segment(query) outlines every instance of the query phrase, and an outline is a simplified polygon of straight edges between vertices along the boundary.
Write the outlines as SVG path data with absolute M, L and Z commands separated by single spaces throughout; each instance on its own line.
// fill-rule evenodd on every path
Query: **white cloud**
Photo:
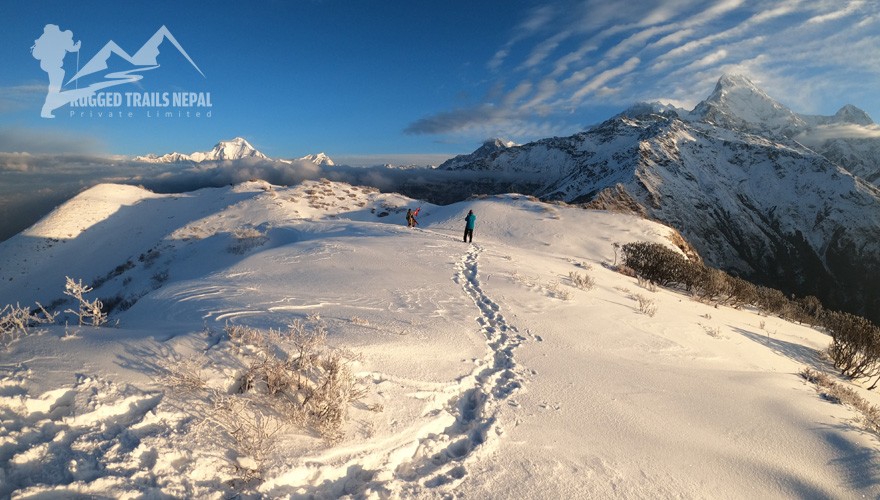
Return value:
M 539 83 L 537 92 L 526 102 L 522 104 L 522 109 L 528 110 L 541 105 L 554 96 L 558 91 L 558 84 L 553 78 L 546 78 Z
M 693 69 L 714 65 L 723 60 L 727 58 L 728 54 L 727 50 L 723 49 L 719 49 L 693 62 L 689 67 Z
M 407 130 L 433 134 L 448 131 L 481 130 L 516 124 L 547 124 L 556 119 L 569 124 L 571 114 L 597 104 L 625 106 L 657 96 L 680 103 L 694 104 L 707 95 L 723 72 L 743 72 L 774 97 L 798 112 L 815 113 L 823 102 L 837 105 L 877 103 L 876 90 L 880 79 L 880 35 L 875 28 L 880 17 L 880 1 L 832 0 L 649 0 L 637 2 L 610 2 L 606 0 L 586 0 L 531 10 L 536 17 L 520 23 L 517 28 L 526 27 L 496 52 L 489 65 L 498 69 L 497 90 L 480 103 L 427 117 L 410 125 Z M 867 112 L 880 115 L 868 105 Z
M 503 104 L 505 108 L 511 108 L 516 107 L 520 100 L 532 90 L 533 85 L 528 81 L 523 81 L 515 88 L 504 97 Z
M 0 152 L 60 153 L 95 154 L 105 150 L 103 143 L 96 138 L 88 135 L 71 132 L 65 132 L 49 129 L 37 129 L 14 127 L 0 128 Z
M 26 172 L 31 169 L 29 162 L 32 158 L 31 154 L 24 152 L 20 153 L 0 153 L 0 172 L 4 171 L 21 172 Z
M 576 103 L 583 99 L 587 95 L 603 87 L 613 79 L 632 71 L 641 63 L 640 59 L 636 57 L 632 57 L 620 66 L 604 71 L 593 78 L 590 82 L 583 86 L 572 95 L 572 101 Z
M 803 3 L 801 0 L 791 0 L 773 8 L 761 11 L 756 14 L 744 24 L 757 23 L 762 23 L 786 15 L 796 12 L 798 7 Z
M 0 87 L 0 113 L 5 113 L 17 111 L 30 107 L 36 107 L 44 100 L 47 90 L 47 84 L 34 84 Z
M 810 145 L 820 144 L 825 141 L 836 139 L 880 139 L 880 127 L 876 124 L 867 126 L 863 126 L 855 124 L 831 124 L 819 126 L 807 132 L 798 135 L 796 139 L 805 144 Z
M 852 15 L 861 10 L 865 3 L 862 1 L 850 1 L 842 8 L 836 8 L 835 10 L 815 16 L 807 20 L 805 24 L 820 24 L 833 21 Z M 839 7 L 839 2 L 835 2 L 834 7 Z
M 695 33 L 695 29 L 690 28 L 681 29 L 667 35 L 652 43 L 647 47 L 650 49 L 657 49 L 669 45 L 676 45 L 685 39 L 691 36 Z
M 563 41 L 571 36 L 571 33 L 567 31 L 562 31 L 538 44 L 532 51 L 531 55 L 526 60 L 521 67 L 525 69 L 531 68 L 536 66 L 545 60 Z

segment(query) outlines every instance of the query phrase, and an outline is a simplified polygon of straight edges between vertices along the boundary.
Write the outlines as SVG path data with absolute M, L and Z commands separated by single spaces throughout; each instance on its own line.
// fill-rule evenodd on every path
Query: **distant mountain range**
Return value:
M 273 160 L 253 147 L 247 140 L 241 137 L 237 137 L 231 140 L 218 142 L 211 151 L 186 154 L 175 152 L 162 155 L 151 154 L 143 156 L 135 156 L 134 161 L 153 163 L 198 163 L 206 161 L 237 160 L 248 158 L 262 159 L 269 161 Z M 311 154 L 292 160 L 279 159 L 280 162 L 289 163 L 296 161 L 305 161 L 319 165 L 330 166 L 334 165 L 333 159 L 323 153 Z
M 384 172 L 398 171 L 396 189 L 409 196 L 443 204 L 460 200 L 474 194 L 516 192 L 602 209 L 631 211 L 676 227 L 708 263 L 758 283 L 802 296 L 815 295 L 830 307 L 863 314 L 880 323 L 880 128 L 861 109 L 848 104 L 831 116 L 800 115 L 770 97 L 746 77 L 727 74 L 720 78 L 712 94 L 690 111 L 656 103 L 640 103 L 598 125 L 572 136 L 548 138 L 522 145 L 499 139 L 489 140 L 472 153 L 455 157 L 436 167 L 409 177 L 400 176 L 401 169 L 386 167 Z M 266 157 L 241 138 L 218 143 L 211 152 L 138 157 L 139 161 L 174 163 Z M 324 153 L 281 162 L 307 161 L 324 166 L 334 165 Z
M 498 189 L 523 191 L 545 199 L 579 203 L 596 208 L 634 211 L 676 227 L 709 263 L 755 281 L 801 295 L 816 295 L 832 307 L 848 309 L 880 320 L 880 132 L 867 113 L 849 104 L 832 116 L 812 116 L 795 113 L 767 95 L 745 76 L 724 75 L 711 95 L 690 111 L 654 103 L 638 105 L 586 131 L 567 137 L 548 138 L 520 146 L 493 139 L 469 155 L 460 155 L 440 165 L 437 169 L 461 172 L 469 171 L 506 179 Z
M 301 161 L 305 161 L 316 164 L 316 165 L 333 166 L 335 165 L 334 161 L 327 155 L 322 152 L 315 154 L 309 154 L 297 159 L 297 160 Z M 291 162 L 291 160 L 280 160 L 282 161 Z

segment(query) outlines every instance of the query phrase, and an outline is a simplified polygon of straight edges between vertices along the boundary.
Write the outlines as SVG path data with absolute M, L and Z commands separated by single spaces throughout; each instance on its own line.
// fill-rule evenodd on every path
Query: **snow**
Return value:
M 787 135 L 807 127 L 804 119 L 770 97 L 745 76 L 725 73 L 719 80 L 712 94 L 694 109 L 693 114 L 718 125 L 730 127 L 743 127 L 747 129 L 772 132 Z
M 256 149 L 245 138 L 237 137 L 231 140 L 218 142 L 211 151 L 203 152 L 194 152 L 190 154 L 184 154 L 175 152 L 159 155 L 152 153 L 147 155 L 134 157 L 134 161 L 149 163 L 179 163 L 190 162 L 199 163 L 208 161 L 239 160 L 245 158 L 254 158 L 268 160 L 273 160 Z M 335 162 L 325 153 L 321 152 L 316 154 L 309 154 L 294 160 L 279 159 L 278 162 L 289 164 L 296 162 L 306 162 L 321 166 L 334 166 Z
M 861 430 L 855 410 L 822 399 L 797 373 L 804 368 L 831 370 L 818 354 L 830 341 L 824 333 L 749 310 L 714 307 L 668 290 L 650 291 L 604 265 L 615 262 L 615 243 L 646 241 L 670 244 L 671 228 L 630 215 L 544 204 L 520 195 L 500 195 L 440 207 L 371 189 L 324 181 L 285 188 L 258 182 L 170 195 L 106 183 L 82 193 L 21 234 L 0 244 L 0 303 L 50 303 L 61 295 L 65 276 L 102 281 L 93 296 L 129 298 L 134 304 L 112 315 L 113 328 L 54 326 L 11 343 L 0 364 L 0 496 L 196 497 L 227 498 L 241 492 L 244 497 L 461 498 L 857 498 L 880 496 L 877 437 Z M 211 385 L 222 391 L 237 366 L 221 349 L 230 342 L 221 332 L 228 322 L 268 330 L 317 313 L 327 325 L 329 344 L 361 354 L 351 366 L 369 390 L 362 403 L 352 405 L 344 439 L 332 445 L 302 428 L 288 427 L 279 435 L 259 481 L 235 481 L 237 468 L 255 461 L 198 431 L 196 408 L 159 378 L 162 363 L 198 355 L 210 361 Z M 462 243 L 463 219 L 469 209 L 478 216 L 473 245 Z M 569 273 L 589 274 L 597 284 L 589 291 L 570 286 Z M 635 294 L 651 298 L 658 307 L 654 317 L 639 313 Z M 421 206 L 418 229 L 405 228 L 405 208 Z M 877 404 L 877 396 L 852 384 L 859 394 Z
M 302 157 L 297 160 L 313 163 L 317 165 L 334 166 L 335 163 L 329 156 L 322 152 L 315 154 L 309 154 Z
M 243 138 L 237 137 L 230 141 L 220 141 L 211 151 L 206 153 L 196 152 L 190 155 L 191 160 L 197 162 L 212 160 L 233 160 L 252 157 L 267 159 L 267 157 L 258 151 L 249 143 Z
M 237 137 L 231 140 L 218 142 L 211 151 L 205 152 L 194 152 L 190 154 L 185 154 L 174 152 L 163 155 L 151 154 L 135 157 L 133 161 L 138 161 L 150 163 L 170 163 L 191 162 L 200 163 L 206 161 L 235 160 L 246 158 L 255 158 L 269 160 L 270 158 L 254 148 L 247 140 L 241 137 Z

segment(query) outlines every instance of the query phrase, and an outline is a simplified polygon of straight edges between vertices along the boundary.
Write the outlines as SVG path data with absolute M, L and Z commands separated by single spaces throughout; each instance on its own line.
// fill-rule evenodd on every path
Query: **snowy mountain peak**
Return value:
M 807 124 L 801 117 L 769 96 L 745 76 L 733 74 L 725 74 L 719 80 L 712 94 L 694 109 L 693 114 L 704 121 L 711 124 L 733 129 L 778 133 L 790 137 Z
M 487 140 L 483 142 L 483 146 L 489 146 L 493 147 L 497 149 L 503 149 L 519 145 L 517 143 L 500 138 L 493 138 Z
M 837 122 L 844 123 L 848 123 L 860 125 L 871 125 L 875 123 L 873 121 L 866 112 L 855 106 L 848 103 L 835 113 L 834 117 Z
M 205 152 L 195 152 L 189 155 L 175 152 L 163 155 L 150 154 L 143 156 L 137 156 L 133 160 L 152 163 L 171 163 L 212 161 L 225 160 L 237 160 L 245 158 L 254 158 L 267 160 L 271 159 L 256 149 L 245 139 L 241 137 L 235 137 L 234 139 L 218 142 L 211 151 Z
M 305 161 L 319 165 L 330 166 L 334 166 L 335 162 L 327 155 L 323 152 L 315 154 L 309 154 L 297 159 L 300 160 Z
M 191 159 L 196 162 L 212 160 L 236 160 L 244 158 L 253 158 L 268 159 L 268 157 L 254 148 L 247 140 L 241 137 L 237 137 L 231 140 L 218 142 L 210 152 L 206 153 L 197 152 L 190 155 Z
M 745 75 L 733 73 L 726 73 L 720 77 L 716 85 L 716 92 L 720 89 L 729 89 L 744 88 L 767 96 L 754 82 Z
M 676 107 L 670 104 L 655 101 L 653 102 L 639 102 L 631 106 L 620 114 L 620 116 L 631 117 L 638 117 L 643 115 L 673 113 L 677 115 L 681 112 L 686 114 L 687 112 Z
M 497 151 L 501 151 L 518 145 L 514 142 L 505 140 L 501 138 L 495 138 L 484 141 L 483 144 L 472 154 L 482 156 L 487 156 Z
M 443 163 L 437 168 L 444 169 L 450 169 L 454 170 L 460 166 L 468 165 L 474 162 L 487 160 L 511 148 L 520 146 L 514 142 L 498 138 L 485 140 L 482 145 L 472 153 L 465 155 L 460 155 L 450 159 Z

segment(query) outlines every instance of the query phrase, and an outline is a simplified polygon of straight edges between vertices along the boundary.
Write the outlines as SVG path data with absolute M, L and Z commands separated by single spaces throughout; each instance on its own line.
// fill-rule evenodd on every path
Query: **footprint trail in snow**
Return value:
M 468 251 L 457 265 L 454 279 L 474 302 L 480 312 L 477 319 L 488 346 L 487 355 L 479 361 L 473 379 L 474 385 L 450 401 L 450 410 L 456 417 L 455 423 L 438 436 L 432 436 L 423 440 L 412 462 L 398 467 L 398 473 L 409 472 L 401 477 L 409 476 L 422 487 L 432 488 L 444 486 L 453 487 L 467 475 L 466 461 L 479 450 L 504 433 L 497 420 L 498 412 L 505 400 L 522 386 L 524 378 L 517 372 L 513 352 L 525 339 L 513 326 L 509 325 L 500 311 L 500 307 L 486 294 L 481 285 L 478 272 L 478 258 L 483 249 L 472 244 Z
M 310 477 L 310 486 L 302 485 L 295 491 L 297 495 L 341 495 L 420 498 L 448 495 L 468 474 L 469 465 L 492 450 L 504 431 L 498 421 L 498 412 L 507 405 L 510 396 L 522 387 L 524 377 L 518 373 L 513 351 L 525 340 L 504 318 L 497 303 L 487 296 L 480 283 L 478 269 L 478 258 L 482 250 L 473 244 L 457 264 L 453 279 L 473 301 L 478 311 L 477 321 L 487 346 L 485 357 L 475 361 L 475 369 L 448 388 L 439 391 L 438 395 L 450 392 L 450 398 L 425 416 L 429 419 L 414 437 L 415 443 L 405 438 L 390 446 L 365 450 L 351 461 L 339 466 L 310 468 L 306 466 L 290 472 L 298 477 Z M 276 490 L 269 484 L 268 493 L 290 493 L 283 488 Z M 315 481 L 320 476 L 338 478 Z M 314 465 L 324 461 L 315 456 Z M 372 462 L 373 467 L 363 467 Z

